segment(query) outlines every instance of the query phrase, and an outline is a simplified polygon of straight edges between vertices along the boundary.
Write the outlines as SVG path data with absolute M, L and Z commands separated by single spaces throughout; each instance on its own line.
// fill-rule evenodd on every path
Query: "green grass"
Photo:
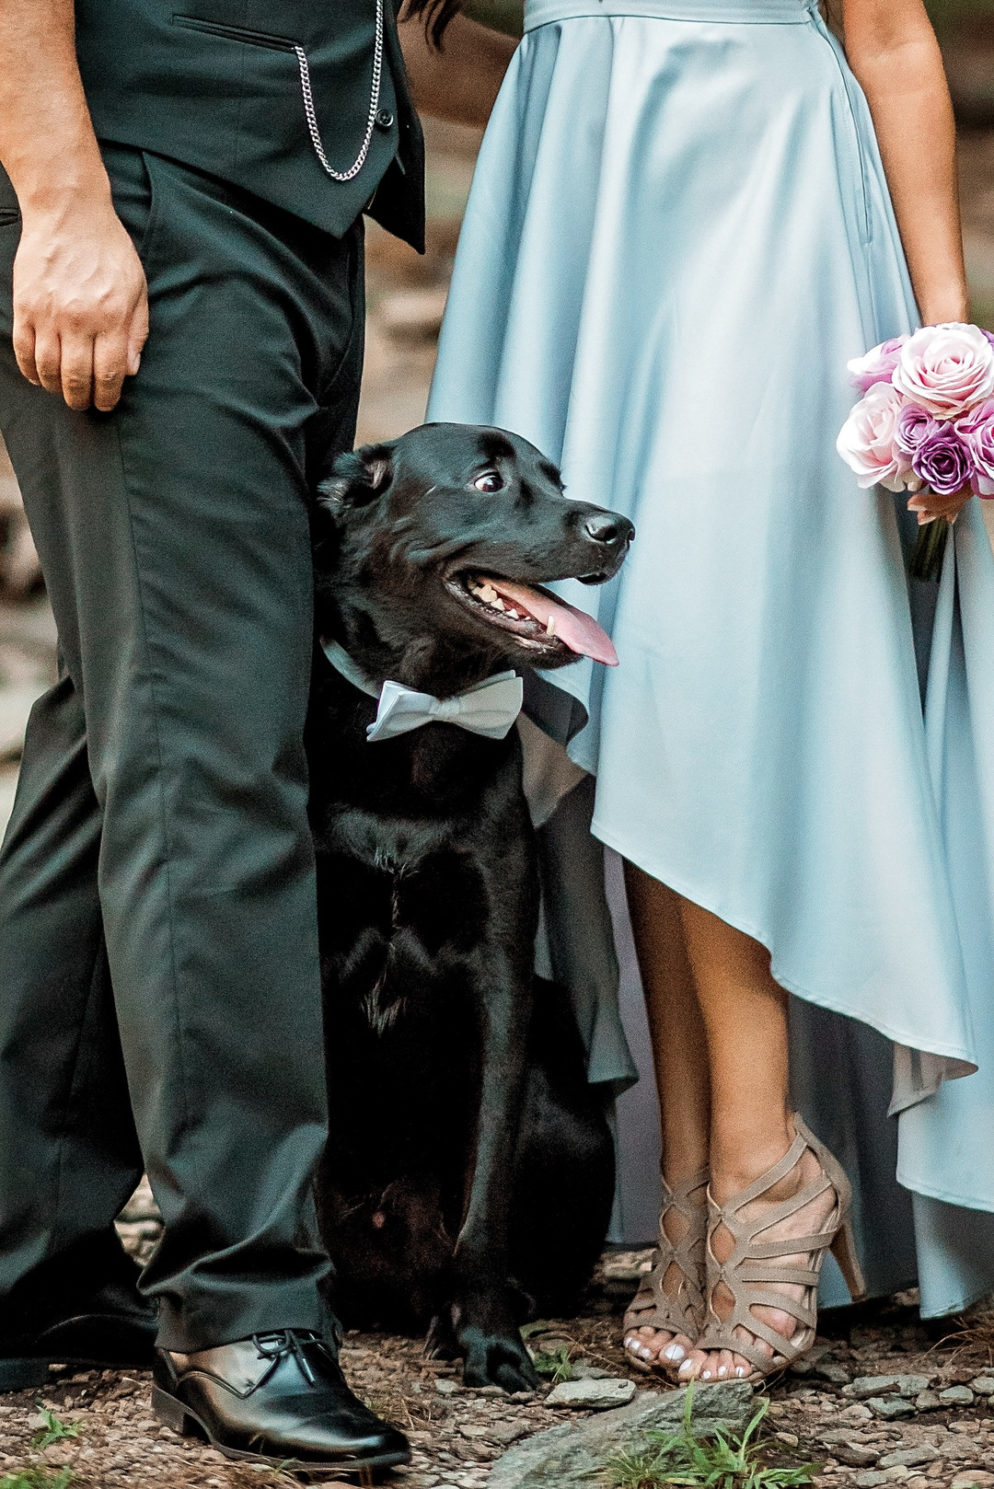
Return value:
M 683 1424 L 679 1433 L 645 1432 L 645 1446 L 612 1456 L 604 1465 L 610 1489 L 665 1489 L 669 1486 L 684 1486 L 688 1489 L 805 1489 L 813 1484 L 819 1464 L 809 1463 L 786 1467 L 768 1466 L 765 1446 L 759 1438 L 759 1429 L 770 1407 L 764 1399 L 746 1429 L 736 1439 L 719 1431 L 710 1439 L 697 1439 L 692 1430 L 693 1390 L 688 1389 Z
M 0 1489 L 68 1489 L 74 1478 L 73 1472 L 68 1466 L 56 1469 L 41 1465 L 37 1465 L 0 1477 Z
M 43 1419 L 44 1425 L 32 1438 L 33 1451 L 40 1452 L 59 1442 L 77 1438 L 80 1434 L 81 1429 L 78 1423 L 63 1423 L 54 1412 L 45 1407 L 38 1401 L 37 1407 Z
M 532 1357 L 535 1370 L 541 1376 L 552 1381 L 553 1385 L 573 1379 L 574 1373 L 572 1362 L 573 1351 L 572 1346 L 566 1344 L 551 1352 L 537 1351 Z

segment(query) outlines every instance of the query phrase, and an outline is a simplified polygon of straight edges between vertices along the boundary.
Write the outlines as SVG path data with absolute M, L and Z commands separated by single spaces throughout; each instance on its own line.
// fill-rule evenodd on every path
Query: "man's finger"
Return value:
M 24 377 L 35 386 L 41 385 L 35 361 L 35 332 L 33 324 L 15 313 L 15 321 L 12 339 L 13 347 L 18 367 Z
M 75 410 L 83 410 L 91 406 L 93 391 L 93 342 L 90 337 L 83 335 L 63 339 L 61 354 L 61 391 L 68 406 Z
M 93 346 L 93 403 L 98 410 L 106 412 L 114 408 L 119 400 L 128 362 L 128 344 L 123 334 L 98 336 Z
M 148 336 L 149 318 L 147 292 L 143 292 L 133 312 L 129 333 L 127 357 L 127 375 L 136 375 L 139 369 L 142 351 Z
M 62 392 L 61 375 L 61 345 L 58 336 L 53 330 L 36 332 L 35 340 L 34 359 L 40 385 L 48 391 L 57 394 Z

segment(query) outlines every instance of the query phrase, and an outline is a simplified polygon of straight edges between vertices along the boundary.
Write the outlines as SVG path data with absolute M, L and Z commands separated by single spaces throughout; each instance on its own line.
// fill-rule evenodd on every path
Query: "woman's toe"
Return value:
M 624 1346 L 626 1351 L 635 1359 L 642 1363 L 653 1363 L 670 1344 L 673 1338 L 669 1332 L 657 1330 L 644 1326 L 625 1335 Z
M 723 1350 L 717 1355 L 716 1362 L 716 1375 L 717 1379 L 722 1380 L 733 1376 L 734 1370 L 734 1358 L 732 1354 L 729 1350 Z
M 678 1367 L 687 1357 L 693 1349 L 692 1341 L 686 1335 L 675 1335 L 665 1347 L 660 1351 L 660 1358 L 672 1366 Z
M 691 1349 L 677 1368 L 678 1380 L 685 1381 L 695 1380 L 701 1378 L 701 1373 L 709 1358 L 707 1353 L 698 1349 Z

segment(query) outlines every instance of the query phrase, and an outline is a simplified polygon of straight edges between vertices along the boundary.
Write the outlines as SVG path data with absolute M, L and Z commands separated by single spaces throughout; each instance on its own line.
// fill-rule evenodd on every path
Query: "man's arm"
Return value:
M 513 39 L 457 14 L 446 29 L 442 49 L 435 49 L 426 36 L 422 18 L 402 19 L 399 32 L 415 104 L 419 111 L 452 121 L 481 127 L 486 124 L 516 44 Z
M 73 0 L 4 0 L 0 8 L 0 159 L 18 195 L 23 230 L 13 268 L 14 348 L 19 367 L 28 380 L 63 396 L 71 408 L 111 410 L 119 399 L 124 376 L 136 372 L 149 325 L 144 272 L 130 238 L 116 214 L 82 88 L 75 53 Z

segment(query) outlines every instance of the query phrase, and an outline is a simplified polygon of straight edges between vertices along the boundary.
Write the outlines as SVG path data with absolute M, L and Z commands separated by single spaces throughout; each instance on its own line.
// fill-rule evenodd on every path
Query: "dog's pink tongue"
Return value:
M 618 665 L 618 657 L 611 639 L 592 617 L 572 605 L 525 586 L 487 575 L 487 581 L 502 597 L 516 608 L 524 611 L 548 630 L 551 619 L 553 632 L 565 645 L 575 652 L 610 666 Z

